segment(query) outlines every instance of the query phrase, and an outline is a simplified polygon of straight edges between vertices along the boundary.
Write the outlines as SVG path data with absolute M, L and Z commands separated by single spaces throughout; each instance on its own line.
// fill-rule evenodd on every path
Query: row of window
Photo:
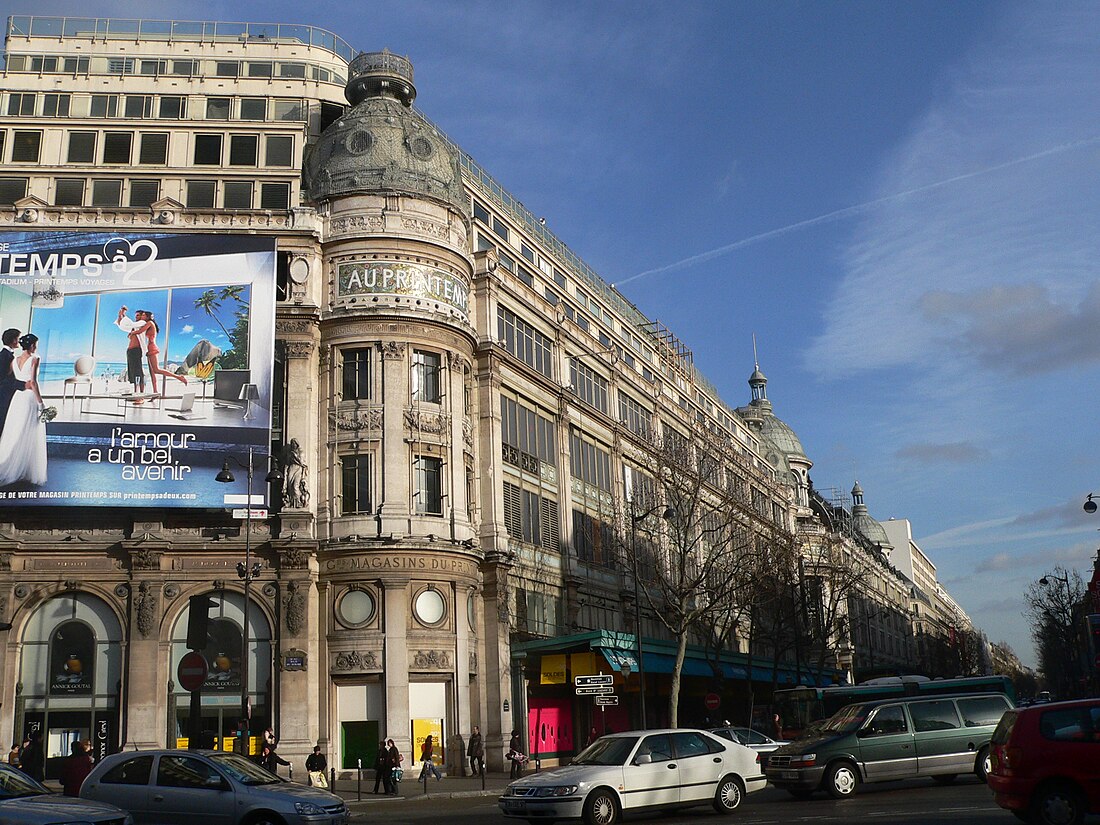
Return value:
M 374 394 L 372 365 L 375 350 L 371 348 L 345 348 L 340 351 L 341 363 L 340 381 L 341 399 L 345 401 L 362 400 L 371 400 Z M 411 400 L 418 402 L 440 404 L 444 398 L 443 357 L 437 352 L 416 349 L 412 351 L 410 379 Z
M 291 79 L 309 79 L 322 82 L 346 84 L 346 76 L 327 67 L 296 61 L 177 58 L 149 58 L 105 56 L 17 55 L 8 54 L 5 68 L 10 72 L 130 75 L 153 76 L 243 78 L 266 79 L 280 78 Z
M 9 116 L 32 117 L 38 115 L 49 117 L 159 119 L 179 120 L 188 118 L 189 111 L 193 118 L 211 120 L 277 121 L 305 121 L 308 109 L 300 98 L 239 97 L 214 97 L 198 98 L 179 95 L 117 94 L 91 94 L 12 92 L 7 95 L 6 111 Z
M 170 132 L 94 131 L 72 131 L 67 134 L 68 140 L 64 163 L 87 165 L 97 164 L 126 166 L 135 165 L 167 166 L 169 158 Z M 261 165 L 280 168 L 292 168 L 296 166 L 294 155 L 294 138 L 287 135 L 197 133 L 177 134 L 177 140 L 193 136 L 191 165 L 204 166 L 254 167 Z M 39 163 L 42 159 L 43 132 L 38 130 L 14 130 L 12 134 L 10 163 Z M 4 157 L 3 149 L 8 132 L 0 130 L 0 158 Z
M 343 515 L 369 515 L 375 513 L 373 490 L 373 457 L 368 454 L 342 456 L 340 460 L 341 499 L 340 509 Z M 443 460 L 436 456 L 416 455 L 413 461 L 413 509 L 415 513 L 425 515 L 443 515 Z
M 158 179 L 90 178 L 75 177 L 54 179 L 46 200 L 56 206 L 111 208 L 146 208 L 165 196 L 163 190 L 164 182 Z M 287 182 L 266 182 L 222 180 L 185 180 L 183 184 L 182 198 L 186 209 L 213 209 L 216 205 L 226 209 L 244 210 L 255 209 L 285 211 L 290 207 L 291 184 Z M 9 206 L 28 195 L 29 177 L 0 177 L 0 205 Z M 181 193 L 171 192 L 171 197 Z

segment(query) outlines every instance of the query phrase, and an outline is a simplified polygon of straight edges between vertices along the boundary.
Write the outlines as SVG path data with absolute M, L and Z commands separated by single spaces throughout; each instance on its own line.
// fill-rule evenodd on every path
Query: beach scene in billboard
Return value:
M 37 505 L 216 508 L 266 505 L 266 485 L 257 484 L 249 500 L 245 472 L 235 472 L 235 483 L 219 483 L 214 478 L 228 456 L 234 470 L 246 465 L 251 447 L 256 467 L 265 467 L 270 441 L 272 374 L 274 352 L 275 239 L 258 236 L 31 232 L 0 234 L 0 506 Z

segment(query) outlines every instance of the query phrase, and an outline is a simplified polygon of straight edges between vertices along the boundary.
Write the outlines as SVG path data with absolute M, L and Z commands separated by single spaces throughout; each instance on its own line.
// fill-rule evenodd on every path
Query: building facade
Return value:
M 0 640 L 0 738 L 41 729 L 52 758 L 66 754 L 70 739 L 91 737 L 99 750 L 185 745 L 193 710 L 179 665 L 191 648 L 208 662 L 197 727 L 223 747 L 235 746 L 244 704 L 251 734 L 271 725 L 297 762 L 319 741 L 339 770 L 370 762 L 379 738 L 390 737 L 409 755 L 428 732 L 439 737 L 450 770 L 462 770 L 461 738 L 478 724 L 486 736 L 488 763 L 499 769 L 512 730 L 549 760 L 574 751 L 595 723 L 629 726 L 643 695 L 653 695 L 646 722 L 660 722 L 671 669 L 667 631 L 637 596 L 612 536 L 623 506 L 645 482 L 644 452 L 655 432 L 704 430 L 722 440 L 748 507 L 778 530 L 817 536 L 848 534 L 811 490 L 810 463 L 793 432 L 771 413 L 759 367 L 750 380 L 752 402 L 738 411 L 724 404 L 677 337 L 619 295 L 416 108 L 412 64 L 389 52 L 359 54 L 333 33 L 306 26 L 15 17 L 9 20 L 0 106 L 0 227 L 12 245 L 0 278 L 34 258 L 13 256 L 33 242 L 65 249 L 124 240 L 129 252 L 114 260 L 124 288 L 87 294 L 57 281 L 67 258 L 40 259 L 23 289 L 13 279 L 0 296 L 0 325 L 40 334 L 41 393 L 59 417 L 45 426 L 52 469 L 85 443 L 70 433 L 120 419 L 101 440 L 198 433 L 196 450 L 190 480 L 171 486 L 171 460 L 150 460 L 183 506 L 158 492 L 105 506 L 82 506 L 80 478 L 9 484 L 0 513 L 0 618 L 14 625 Z M 166 288 L 160 388 L 139 398 L 136 384 L 103 368 L 124 300 L 151 301 Z M 736 636 L 713 668 L 697 650 L 685 668 L 689 703 L 739 684 L 832 680 L 847 668 L 834 654 L 826 669 L 776 659 L 775 668 L 753 667 L 748 636 Z M 196 294 L 130 279 L 143 248 L 190 250 Z M 600 712 L 572 692 L 571 677 L 607 671 L 626 702 Z M 88 304 L 89 351 L 75 350 L 49 313 Z M 248 283 L 202 272 L 202 255 L 214 266 L 258 262 Z M 199 335 L 183 301 L 225 332 L 180 350 Z M 188 642 L 192 603 L 210 605 L 201 645 Z M 224 458 L 238 485 L 223 497 L 212 482 Z M 887 570 L 872 589 L 909 608 Z M 268 295 L 274 317 L 265 342 L 261 299 Z M 246 350 L 251 361 L 229 363 L 228 354 Z M 866 541 L 848 539 L 853 554 L 869 550 Z M 824 642 L 840 649 L 842 633 L 828 632 Z

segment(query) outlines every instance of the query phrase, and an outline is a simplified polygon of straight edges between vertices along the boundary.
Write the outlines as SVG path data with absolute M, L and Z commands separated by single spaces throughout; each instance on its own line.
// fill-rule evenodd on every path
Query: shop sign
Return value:
M 91 628 L 79 621 L 68 621 L 59 626 L 55 631 L 51 640 L 49 694 L 55 696 L 91 695 L 93 691 L 95 658 L 95 639 Z
M 391 295 L 444 303 L 461 314 L 464 319 L 468 318 L 469 290 L 468 285 L 453 273 L 438 268 L 405 262 L 372 260 L 362 260 L 337 264 L 337 298 L 382 295 Z
M 541 656 L 541 673 L 540 684 L 566 684 L 566 654 L 555 654 Z

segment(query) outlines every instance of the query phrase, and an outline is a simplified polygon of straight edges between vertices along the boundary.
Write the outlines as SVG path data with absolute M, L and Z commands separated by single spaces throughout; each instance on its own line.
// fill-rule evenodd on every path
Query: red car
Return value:
M 991 768 L 988 781 L 998 805 L 1011 811 L 1020 819 L 1042 825 L 1080 825 L 1088 812 L 1100 813 L 1100 698 L 1030 706 L 1006 711 L 991 738 Z

